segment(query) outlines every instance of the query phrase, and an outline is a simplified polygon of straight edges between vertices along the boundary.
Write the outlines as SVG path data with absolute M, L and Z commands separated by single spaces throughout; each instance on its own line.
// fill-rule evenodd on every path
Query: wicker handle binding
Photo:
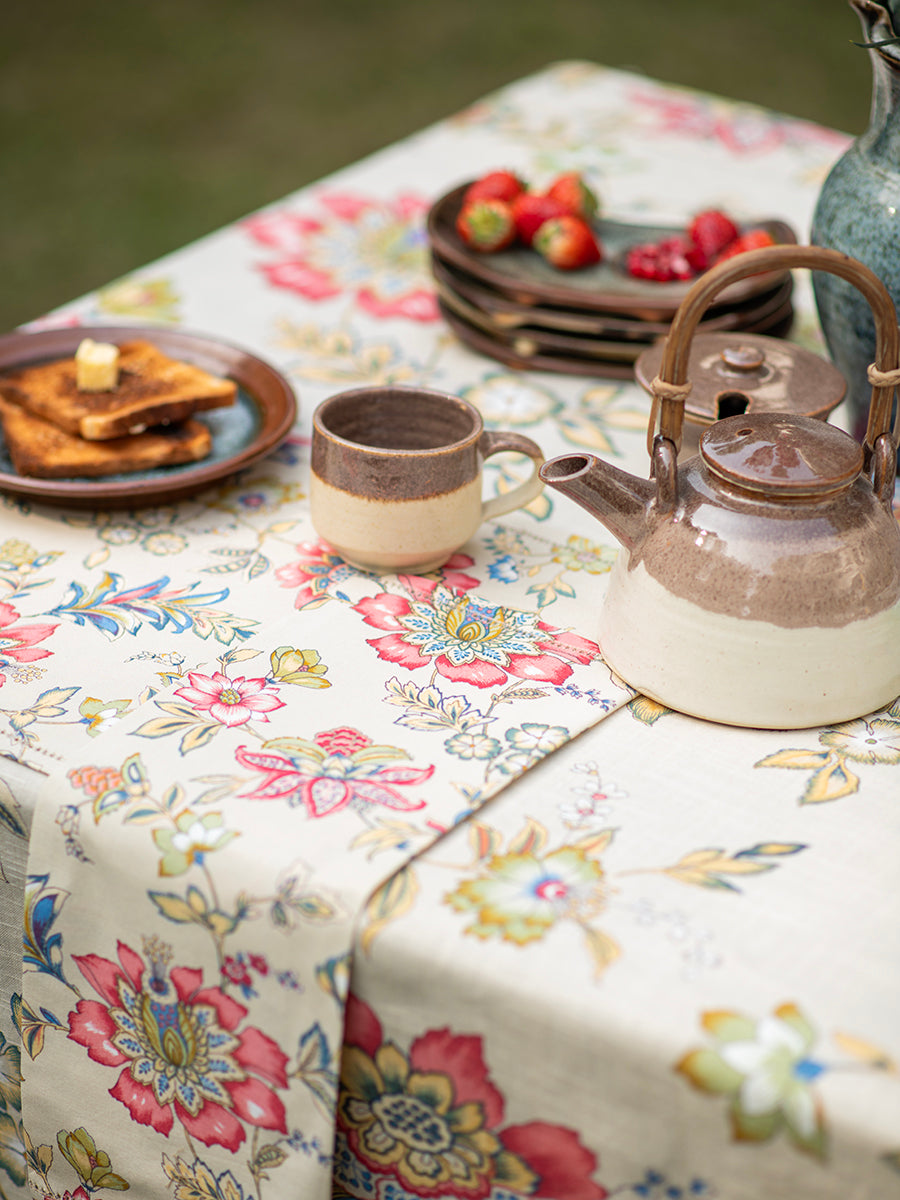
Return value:
M 883 283 L 868 267 L 849 256 L 831 249 L 811 246 L 782 245 L 759 248 L 737 255 L 714 266 L 694 283 L 675 313 L 666 342 L 659 374 L 651 385 L 653 404 L 648 431 L 648 447 L 655 462 L 659 455 L 659 438 L 666 438 L 678 450 L 681 444 L 685 399 L 690 389 L 687 367 L 692 340 L 702 316 L 714 297 L 727 286 L 744 277 L 771 270 L 807 268 L 836 274 L 855 286 L 869 302 L 874 316 L 876 335 L 875 362 L 868 368 L 872 391 L 864 445 L 866 470 L 870 469 L 878 440 L 885 434 L 889 435 L 895 388 L 900 384 L 900 335 L 894 303 Z M 890 450 L 884 450 L 877 457 L 883 460 Z

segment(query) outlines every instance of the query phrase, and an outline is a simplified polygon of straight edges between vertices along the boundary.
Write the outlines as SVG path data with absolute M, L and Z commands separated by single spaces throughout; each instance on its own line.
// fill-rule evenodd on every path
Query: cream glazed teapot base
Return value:
M 794 729 L 834 725 L 883 708 L 900 695 L 900 602 L 874 615 L 837 627 L 782 628 L 769 622 L 713 612 L 667 591 L 640 563 L 629 572 L 625 555 L 621 553 L 612 571 L 600 623 L 599 642 L 606 664 L 636 691 L 685 714 L 730 725 L 755 728 Z M 893 663 L 893 672 L 885 674 L 884 663 Z

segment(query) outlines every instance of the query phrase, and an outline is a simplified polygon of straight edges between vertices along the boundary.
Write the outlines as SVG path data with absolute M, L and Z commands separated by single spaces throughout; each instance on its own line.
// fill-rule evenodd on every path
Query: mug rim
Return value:
M 478 440 L 484 429 L 483 419 L 480 412 L 471 402 L 452 392 L 409 385 L 395 384 L 361 386 L 341 391 L 323 399 L 315 408 L 312 421 L 313 433 L 317 433 L 336 444 L 358 452 L 379 456 L 421 457 L 452 453 Z M 472 419 L 472 430 L 462 438 L 430 447 L 408 448 L 396 448 L 377 446 L 347 438 L 329 428 L 324 422 L 324 411 L 331 405 L 354 397 L 370 395 L 389 392 L 419 396 L 446 404 L 450 402 Z

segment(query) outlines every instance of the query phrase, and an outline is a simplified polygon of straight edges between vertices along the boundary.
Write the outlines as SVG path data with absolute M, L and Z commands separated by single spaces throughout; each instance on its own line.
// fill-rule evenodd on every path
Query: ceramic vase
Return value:
M 900 43 L 861 51 L 870 54 L 873 76 L 872 104 L 869 125 L 834 165 L 819 194 L 810 235 L 811 244 L 840 250 L 870 267 L 883 281 L 896 304 L 900 305 Z M 872 391 L 865 371 L 874 358 L 875 333 L 871 310 L 857 289 L 835 275 L 813 272 L 813 287 L 821 326 L 832 359 L 847 381 L 849 405 L 855 433 L 861 437 Z M 883 42 L 897 37 L 900 32 L 900 0 L 848 0 L 860 18 L 865 42 Z

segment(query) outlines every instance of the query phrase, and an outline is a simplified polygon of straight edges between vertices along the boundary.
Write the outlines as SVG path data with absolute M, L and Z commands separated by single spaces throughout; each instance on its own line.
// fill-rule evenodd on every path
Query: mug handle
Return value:
M 485 459 L 494 454 L 507 451 L 525 454 L 533 460 L 533 471 L 529 478 L 510 492 L 482 501 L 482 520 L 487 520 L 525 506 L 543 491 L 543 483 L 537 472 L 544 461 L 544 454 L 536 443 L 523 435 L 507 431 L 483 430 L 478 445 L 480 454 Z

